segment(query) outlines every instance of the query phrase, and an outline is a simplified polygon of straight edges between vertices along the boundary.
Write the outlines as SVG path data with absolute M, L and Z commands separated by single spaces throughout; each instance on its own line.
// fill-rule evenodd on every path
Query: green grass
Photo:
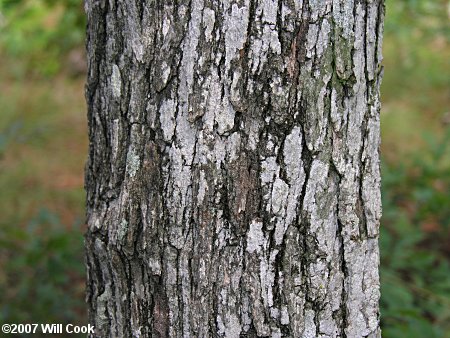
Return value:
M 450 330 L 450 277 L 449 257 L 450 237 L 449 233 L 450 211 L 450 155 L 450 127 L 448 123 L 450 107 L 448 88 L 449 63 L 450 57 L 447 5 L 446 1 L 418 1 L 408 0 L 398 1 L 388 0 L 384 46 L 384 61 L 385 69 L 382 90 L 382 179 L 383 213 L 380 242 L 381 252 L 381 313 L 383 336 L 388 338 L 415 337 L 448 337 Z
M 0 322 L 83 323 L 87 322 L 84 300 L 84 259 L 82 239 L 84 214 L 83 170 L 87 149 L 86 117 L 83 93 L 84 78 L 68 78 L 62 74 L 56 77 L 44 78 L 37 76 L 22 78 L 11 72 L 8 65 L 17 61 L 2 55 L 0 65 L 0 77 L 7 80 L 0 84 L 0 166 L 0 208 L 2 212 L 0 222 Z
M 412 152 L 425 151 L 426 145 L 423 141 L 423 136 L 425 132 L 441 135 L 445 132 L 446 127 L 443 122 L 450 111 L 449 96 L 448 90 L 450 83 L 448 75 L 450 71 L 449 65 L 450 55 L 449 40 L 450 36 L 447 13 L 447 1 L 441 0 L 430 1 L 406 0 L 386 0 L 386 7 L 385 34 L 383 48 L 385 72 L 381 89 L 382 99 L 382 113 L 381 117 L 382 135 L 382 151 L 384 156 L 392 161 L 401 161 Z
M 381 264 L 381 274 L 382 296 L 381 300 L 383 332 L 383 337 L 444 337 L 450 330 L 450 282 L 448 278 L 450 274 L 450 266 L 448 261 L 450 233 L 450 195 L 450 163 L 447 155 L 450 151 L 450 130 L 440 139 L 432 138 L 427 147 L 428 153 L 417 152 L 400 164 L 383 162 L 383 213 L 380 242 L 382 255 Z

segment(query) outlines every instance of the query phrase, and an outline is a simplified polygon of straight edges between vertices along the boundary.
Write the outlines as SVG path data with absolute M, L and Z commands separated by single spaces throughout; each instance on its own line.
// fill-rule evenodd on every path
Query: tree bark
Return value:
M 379 87 L 381 76 L 381 50 L 384 9 L 383 0 L 237 0 L 119 1 L 87 0 L 85 6 L 88 18 L 87 37 L 89 71 L 86 89 L 90 145 L 86 176 L 88 230 L 86 236 L 88 280 L 87 297 L 91 322 L 95 327 L 97 337 L 379 337 L 379 266 L 378 231 L 381 212 L 379 158 Z

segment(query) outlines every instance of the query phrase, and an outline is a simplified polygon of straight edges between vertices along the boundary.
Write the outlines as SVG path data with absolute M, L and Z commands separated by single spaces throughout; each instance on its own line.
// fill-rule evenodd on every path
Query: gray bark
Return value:
M 89 72 L 86 90 L 90 144 L 86 176 L 88 230 L 86 236 L 88 278 L 87 295 L 91 323 L 96 326 L 96 337 L 379 337 L 378 231 L 381 212 L 379 158 L 379 91 L 383 14 L 383 0 L 241 0 L 115 1 L 87 0 L 85 5 L 88 18 L 87 41 Z

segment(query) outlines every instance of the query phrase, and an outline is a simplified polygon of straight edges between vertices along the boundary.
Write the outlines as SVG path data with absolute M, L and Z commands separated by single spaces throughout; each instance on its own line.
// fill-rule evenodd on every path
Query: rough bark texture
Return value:
M 86 175 L 88 226 L 86 241 L 88 274 L 87 299 L 97 337 L 380 337 L 379 321 L 378 232 L 380 215 L 379 128 L 379 92 L 383 12 L 383 0 L 213 0 L 115 1 L 87 0 L 89 73 L 87 87 L 90 146 Z

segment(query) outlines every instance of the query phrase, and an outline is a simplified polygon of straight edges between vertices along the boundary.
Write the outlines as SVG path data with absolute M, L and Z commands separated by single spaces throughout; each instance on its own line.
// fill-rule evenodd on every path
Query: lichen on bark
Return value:
M 86 239 L 88 279 L 87 288 L 90 321 L 95 327 L 97 337 L 379 337 L 378 227 L 381 214 L 379 158 L 379 87 L 381 79 L 381 46 L 384 9 L 383 0 L 257 0 L 122 1 L 86 0 L 89 72 L 86 88 L 90 144 L 86 175 L 88 229 Z

